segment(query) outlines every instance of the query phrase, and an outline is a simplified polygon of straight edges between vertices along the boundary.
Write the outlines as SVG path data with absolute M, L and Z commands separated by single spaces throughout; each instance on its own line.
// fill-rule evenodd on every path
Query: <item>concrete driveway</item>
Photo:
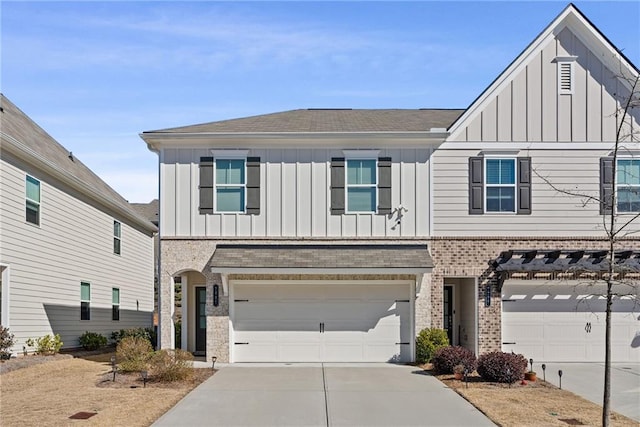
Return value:
M 557 363 L 547 362 L 546 367 L 546 380 L 558 386 L 559 382 L 558 370 L 563 370 L 562 383 L 562 388 L 573 392 L 597 404 L 602 406 L 604 377 L 604 363 Z M 640 422 L 640 363 L 613 363 L 611 373 L 611 407 L 614 411 Z M 535 369 L 542 379 L 542 370 L 539 364 L 535 364 Z
M 420 425 L 457 426 L 465 425 L 489 426 L 493 423 L 466 401 L 433 377 L 424 374 L 418 368 L 399 365 L 379 364 L 367 364 L 347 365 L 343 364 L 247 365 L 227 366 L 193 391 L 156 422 L 154 426 L 345 426 L 416 426 Z

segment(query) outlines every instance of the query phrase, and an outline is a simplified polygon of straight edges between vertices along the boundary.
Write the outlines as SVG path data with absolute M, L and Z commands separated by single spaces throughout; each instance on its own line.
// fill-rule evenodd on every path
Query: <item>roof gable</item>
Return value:
M 610 141 L 614 138 L 616 125 L 613 115 L 617 104 L 630 90 L 629 81 L 618 76 L 634 78 L 638 75 L 638 70 L 573 4 L 569 4 L 487 88 L 451 126 L 448 141 Z M 577 93 L 567 96 L 559 95 L 557 70 L 558 62 L 566 59 L 575 62 Z M 590 110 L 584 115 L 584 105 L 588 105 Z

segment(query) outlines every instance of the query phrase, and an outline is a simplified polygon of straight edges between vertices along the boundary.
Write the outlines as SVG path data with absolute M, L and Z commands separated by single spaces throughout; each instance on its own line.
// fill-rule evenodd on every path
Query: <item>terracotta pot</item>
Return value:
M 526 372 L 524 378 L 525 380 L 533 382 L 536 381 L 536 373 L 534 372 Z

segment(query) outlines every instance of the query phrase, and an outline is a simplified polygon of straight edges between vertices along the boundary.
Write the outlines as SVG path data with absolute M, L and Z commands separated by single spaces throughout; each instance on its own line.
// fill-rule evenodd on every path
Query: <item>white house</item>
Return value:
M 154 265 L 153 252 L 153 236 L 157 229 L 153 224 L 138 214 L 124 199 L 1 94 L 0 133 L 2 145 L 0 153 L 0 222 L 1 322 L 16 337 L 15 352 L 22 352 L 26 339 L 59 333 L 65 347 L 78 347 L 78 336 L 87 331 L 102 333 L 107 337 L 115 330 L 133 327 L 148 327 L 152 326 Z
M 538 258 L 567 249 L 603 249 L 601 206 L 559 195 L 552 186 L 594 194 L 611 191 L 610 155 L 616 126 L 614 112 L 628 89 L 618 72 L 634 78 L 639 72 L 573 5 L 569 5 L 466 110 L 298 110 L 141 133 L 149 148 L 160 156 L 160 337 L 163 348 L 175 346 L 230 362 L 261 361 L 412 361 L 417 331 L 425 327 L 447 328 L 451 341 L 481 353 L 494 349 L 518 350 L 537 360 L 588 360 L 601 357 L 592 342 L 600 327 L 585 309 L 576 314 L 576 292 L 571 302 L 564 297 L 580 277 L 561 278 L 531 269 L 524 278 L 512 273 L 516 259 Z M 616 360 L 637 360 L 639 351 L 633 339 L 640 327 L 629 304 L 618 301 Z M 631 179 L 616 182 L 620 203 L 616 211 L 640 211 Z M 174 285 L 178 280 L 182 287 L 182 342 L 174 343 Z M 617 171 L 635 169 L 634 145 L 626 141 L 626 158 Z M 638 238 L 628 238 L 623 249 L 640 250 Z M 569 329 L 548 336 L 570 322 L 582 336 Z M 570 342 L 555 354 L 551 348 L 563 339 Z M 630 114 L 637 126 L 638 112 Z

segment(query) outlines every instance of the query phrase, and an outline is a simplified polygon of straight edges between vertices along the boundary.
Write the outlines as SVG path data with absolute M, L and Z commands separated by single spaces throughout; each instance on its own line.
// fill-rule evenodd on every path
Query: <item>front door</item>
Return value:
M 195 290 L 196 291 L 195 298 L 196 299 L 195 306 L 195 352 L 201 354 L 206 352 L 206 287 L 196 287 Z
M 444 317 L 443 321 L 444 325 L 444 328 L 447 332 L 448 337 L 450 345 L 454 345 L 453 340 L 453 327 L 454 329 L 453 320 L 453 287 L 445 285 L 444 287 L 443 302 L 443 307 Z

